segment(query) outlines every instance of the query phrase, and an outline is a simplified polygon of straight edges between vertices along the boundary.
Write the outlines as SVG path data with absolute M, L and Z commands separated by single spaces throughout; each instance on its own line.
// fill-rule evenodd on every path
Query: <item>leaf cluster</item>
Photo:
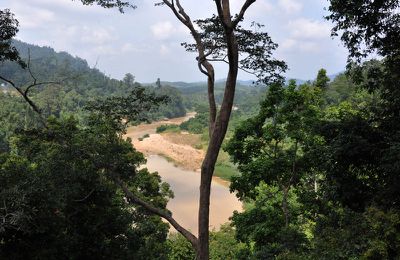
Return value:
M 335 36 L 341 34 L 341 38 L 350 53 L 350 57 L 359 61 L 363 58 L 367 57 L 367 55 L 376 51 L 382 56 L 398 56 L 400 48 L 400 14 L 398 10 L 400 6 L 400 1 L 396 0 L 377 1 L 373 0 L 360 1 L 356 0 L 331 0 L 328 10 L 332 13 L 325 18 L 335 23 L 335 25 L 332 30 L 332 35 Z
M 146 159 L 134 149 L 129 142 L 118 138 L 105 121 L 99 120 L 85 128 L 78 127 L 76 121 L 72 119 L 61 121 L 49 118 L 47 129 L 23 131 L 14 138 L 11 154 L 2 154 L 0 162 L 0 179 L 2 186 L 0 197 L 2 204 L 0 208 L 0 216 L 3 220 L 0 229 L 0 258 L 38 258 L 86 258 L 107 259 L 111 258 L 126 259 L 136 258 L 143 259 L 157 257 L 165 253 L 166 248 L 163 244 L 166 238 L 168 227 L 159 217 L 154 217 L 140 207 L 128 206 L 118 187 L 112 182 L 112 176 L 117 173 L 128 185 L 131 190 L 160 208 L 164 209 L 171 192 L 156 173 L 150 173 L 145 169 L 138 168 Z
M 129 2 L 131 1 L 115 0 L 78 0 L 80 1 L 85 5 L 91 5 L 96 4 L 104 8 L 118 8 L 118 9 L 122 14 L 126 8 L 131 8 L 135 9 L 136 7 L 137 6 L 133 4 Z
M 26 64 L 20 59 L 18 50 L 13 46 L 11 41 L 14 36 L 18 33 L 18 27 L 19 23 L 17 19 L 15 19 L 14 15 L 9 9 L 0 10 L 0 64 L 8 60 L 17 62 L 21 67 L 25 68 Z
M 280 74 L 287 69 L 285 62 L 272 58 L 272 53 L 278 46 L 267 33 L 262 31 L 264 26 L 258 23 L 252 22 L 250 29 L 246 29 L 238 25 L 235 30 L 240 55 L 239 64 L 240 69 L 255 75 L 261 83 L 267 84 L 274 81 L 280 81 L 283 79 Z M 205 57 L 198 57 L 200 63 L 203 59 L 211 61 L 218 61 L 227 63 L 227 42 L 225 38 L 224 29 L 220 19 L 215 14 L 211 18 L 201 19 L 194 21 L 200 29 L 199 35 L 202 40 L 205 51 Z M 193 43 L 185 43 L 180 44 L 189 52 L 197 52 L 197 45 Z
M 151 118 L 151 112 L 158 108 L 160 104 L 166 104 L 169 100 L 167 96 L 159 96 L 154 93 L 149 91 L 142 87 L 136 87 L 125 97 L 110 97 L 102 101 L 99 100 L 90 102 L 86 107 L 87 110 L 95 114 L 111 120 L 119 131 L 123 131 L 126 123 L 130 123 L 135 124 L 145 121 L 149 121 Z M 127 122 L 124 124 L 123 125 L 123 121 Z

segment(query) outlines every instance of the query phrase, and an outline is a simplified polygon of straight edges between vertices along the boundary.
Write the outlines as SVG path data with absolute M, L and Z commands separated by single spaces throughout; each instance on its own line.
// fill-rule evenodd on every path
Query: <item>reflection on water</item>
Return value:
M 171 188 L 174 192 L 175 198 L 170 200 L 168 204 L 168 209 L 173 212 L 173 216 L 180 224 L 194 233 L 197 234 L 197 223 L 200 173 L 198 172 L 183 170 L 174 166 L 174 165 L 161 156 L 156 155 L 152 155 L 147 158 L 146 167 L 152 172 L 157 171 L 162 178 L 162 180 L 170 184 Z M 242 211 L 242 204 L 237 199 L 234 194 L 230 193 L 228 188 L 214 181 L 213 180 L 211 190 L 210 219 L 210 224 L 211 228 L 217 228 L 222 224 L 228 221 L 229 217 L 231 217 L 234 210 Z

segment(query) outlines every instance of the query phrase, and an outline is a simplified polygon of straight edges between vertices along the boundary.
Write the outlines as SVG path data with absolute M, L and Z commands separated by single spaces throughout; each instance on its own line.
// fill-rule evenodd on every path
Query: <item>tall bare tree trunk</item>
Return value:
M 233 104 L 239 64 L 239 50 L 237 40 L 234 32 L 238 23 L 242 20 L 245 13 L 249 6 L 257 0 L 245 0 L 238 15 L 233 20 L 230 11 L 230 0 L 214 0 L 218 12 L 218 16 L 224 28 L 224 32 L 227 43 L 227 53 L 229 69 L 226 81 L 224 97 L 218 114 L 217 111 L 214 94 L 214 87 L 215 79 L 213 66 L 207 60 L 207 55 L 200 34 L 196 31 L 190 18 L 182 6 L 179 0 L 163 0 L 163 3 L 169 7 L 177 18 L 180 21 L 189 29 L 196 43 L 197 50 L 199 55 L 197 58 L 199 70 L 208 77 L 208 98 L 210 111 L 209 124 L 209 133 L 210 139 L 208 148 L 201 169 L 200 191 L 198 221 L 198 238 L 196 243 L 192 243 L 195 247 L 197 260 L 209 260 L 209 212 L 211 189 L 211 182 L 215 166 L 221 146 L 226 134 Z
M 210 140 L 208 149 L 202 165 L 201 172 L 200 195 L 198 220 L 199 224 L 198 228 L 199 232 L 198 241 L 197 259 L 202 260 L 209 259 L 209 210 L 211 190 L 211 182 L 218 155 L 227 130 L 233 104 L 238 71 L 238 47 L 236 38 L 232 29 L 226 30 L 228 50 L 229 70 L 226 82 L 224 97 Z

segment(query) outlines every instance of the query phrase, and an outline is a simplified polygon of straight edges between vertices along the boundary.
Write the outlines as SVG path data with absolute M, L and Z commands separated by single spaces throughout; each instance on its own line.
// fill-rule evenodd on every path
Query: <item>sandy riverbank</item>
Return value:
M 130 137 L 135 148 L 147 156 L 152 155 L 160 155 L 171 160 L 180 167 L 187 170 L 198 170 L 204 157 L 204 151 L 200 149 L 197 149 L 190 145 L 192 143 L 190 139 L 194 141 L 199 138 L 198 136 L 189 134 L 181 135 L 182 139 L 178 136 L 169 134 L 157 134 L 155 130 L 158 127 L 165 124 L 176 124 L 178 125 L 185 121 L 186 121 L 195 116 L 195 113 L 188 113 L 187 116 L 168 120 L 159 121 L 149 124 L 142 124 L 138 126 L 128 128 L 127 134 L 124 136 Z M 146 134 L 150 136 L 140 141 L 138 139 Z
M 174 213 L 174 217 L 177 221 L 197 235 L 197 220 L 196 216 L 198 209 L 198 189 L 201 175 L 198 171 L 204 157 L 204 151 L 196 148 L 201 142 L 200 136 L 182 132 L 174 133 L 174 132 L 158 134 L 155 132 L 157 127 L 164 124 L 180 124 L 195 116 L 195 113 L 189 113 L 187 116 L 173 119 L 160 121 L 149 124 L 144 124 L 134 127 L 130 127 L 125 136 L 131 138 L 134 146 L 137 150 L 145 154 L 148 160 L 145 166 L 151 171 L 157 171 L 165 182 L 170 184 L 175 197 L 168 202 L 168 209 Z M 226 223 L 234 210 L 242 211 L 242 204 L 233 194 L 229 192 L 229 182 L 223 180 L 217 177 L 213 177 L 210 210 L 210 228 L 219 228 L 221 224 Z M 150 136 L 139 141 L 145 134 Z

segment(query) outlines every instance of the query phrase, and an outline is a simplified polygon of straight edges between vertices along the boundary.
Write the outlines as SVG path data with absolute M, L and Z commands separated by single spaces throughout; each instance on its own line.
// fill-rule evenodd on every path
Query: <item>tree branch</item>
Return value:
M 163 4 L 164 3 L 172 10 L 174 14 L 177 18 L 179 20 L 186 26 L 190 29 L 190 25 L 188 23 L 182 15 L 180 15 L 175 6 L 174 0 L 171 1 L 171 2 L 167 0 L 163 0 Z
M 187 230 L 183 227 L 174 219 L 170 213 L 155 207 L 139 198 L 132 193 L 127 186 L 119 177 L 114 175 L 113 178 L 117 185 L 120 186 L 124 193 L 130 203 L 141 206 L 151 213 L 159 216 L 165 219 L 166 220 L 180 233 L 191 243 L 194 248 L 197 248 L 198 244 L 198 240 L 196 236 L 194 236 L 191 232 Z
M 198 63 L 198 67 L 201 73 L 202 73 L 208 77 L 210 76 L 208 73 L 203 67 L 202 63 L 199 61 Z
M 78 202 L 82 202 L 89 198 L 93 193 L 95 190 L 96 189 L 92 189 L 84 198 L 76 200 L 73 201 Z
M 221 4 L 221 0 L 215 0 L 216 5 L 217 9 L 218 15 L 221 21 L 224 28 L 225 29 L 227 28 L 227 24 L 225 24 L 224 17 L 223 9 L 222 8 Z
M 233 27 L 235 28 L 240 21 L 242 20 L 247 9 L 255 2 L 257 1 L 255 0 L 246 0 L 246 1 L 243 5 L 238 15 L 235 19 L 232 24 Z
M 258 77 L 259 75 L 256 73 L 246 69 L 240 66 L 237 67 L 244 72 L 246 72 L 247 73 Z M 223 62 L 227 64 L 229 64 L 229 62 L 225 59 L 226 57 L 222 59 L 206 59 L 209 61 L 219 62 Z
M 205 53 L 205 47 L 198 32 L 194 27 L 190 17 L 185 11 L 179 0 L 176 0 L 176 7 L 174 0 L 163 0 L 163 3 L 167 5 L 171 9 L 175 15 L 190 31 L 196 43 L 197 50 L 199 54 L 197 58 L 198 62 L 198 67 L 201 73 L 205 74 L 208 78 L 208 97 L 210 109 L 210 121 L 209 132 L 211 133 L 213 129 L 216 118 L 216 105 L 214 91 L 214 69 L 212 65 L 207 61 L 206 57 L 212 54 L 213 50 L 206 54 Z
M 0 79 L 8 83 L 13 86 L 13 88 L 17 90 L 17 91 L 24 99 L 34 111 L 35 112 L 37 113 L 43 126 L 47 128 L 46 121 L 43 117 L 40 110 L 36 105 L 27 95 L 26 91 L 22 91 L 24 90 L 20 87 L 16 86 L 16 84 L 10 80 L 7 79 L 0 75 Z

